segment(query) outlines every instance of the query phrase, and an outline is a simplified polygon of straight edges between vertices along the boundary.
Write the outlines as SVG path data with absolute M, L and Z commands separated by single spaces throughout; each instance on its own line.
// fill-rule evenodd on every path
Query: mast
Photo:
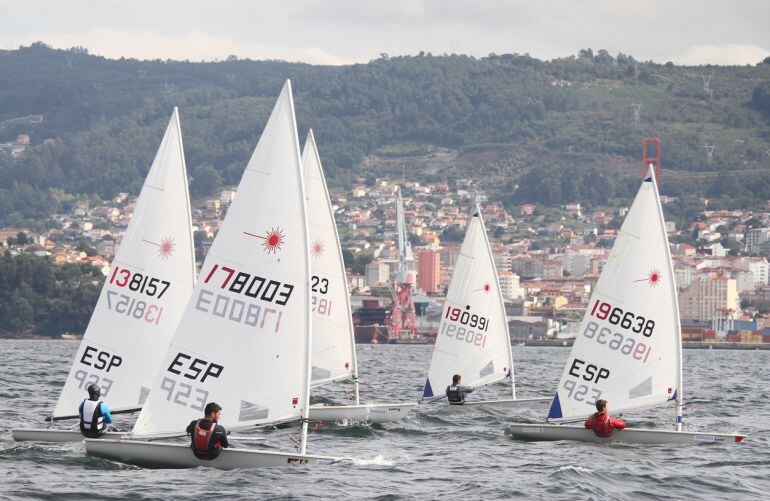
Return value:
M 302 397 L 301 422 L 301 435 L 299 453 L 305 455 L 307 445 L 308 425 L 310 398 L 312 337 L 311 304 L 311 281 L 309 235 L 309 230 L 307 212 L 307 201 L 305 193 L 303 168 L 296 125 L 296 117 L 290 80 L 287 78 L 286 85 L 288 89 L 290 111 L 293 122 L 293 133 L 295 137 L 293 150 L 300 168 L 297 173 L 297 184 L 300 190 L 301 210 L 303 215 L 302 228 L 302 243 L 304 250 L 304 278 L 306 283 L 305 292 L 307 306 L 304 312 L 304 324 L 307 334 L 307 340 L 304 358 L 306 384 L 304 386 L 304 393 Z
M 669 283 L 673 293 L 672 306 L 675 329 L 676 343 L 676 362 L 678 368 L 676 374 L 677 378 L 676 385 L 676 415 L 675 422 L 677 431 L 682 431 L 683 421 L 683 393 L 682 344 L 680 314 L 678 304 L 678 297 L 674 271 L 670 252 L 670 248 L 667 235 L 664 230 L 665 251 L 667 266 L 667 271 L 670 278 Z M 652 178 L 654 196 L 657 204 L 657 210 L 659 219 L 663 228 L 665 228 L 665 221 L 662 210 L 658 189 L 657 179 L 655 173 L 654 165 L 651 162 L 648 167 L 648 171 L 647 176 Z
M 181 125 L 179 116 L 178 107 L 173 107 L 173 116 L 176 123 L 177 134 L 178 136 L 180 156 L 181 160 L 183 177 L 185 181 L 184 183 L 185 200 L 186 198 L 187 219 L 190 225 L 189 237 L 190 241 L 191 257 L 192 268 L 191 266 L 192 279 L 191 282 L 194 286 L 197 278 L 195 253 L 194 236 L 192 225 L 191 211 L 188 180 L 181 130 Z
M 515 382 L 513 364 L 513 358 L 507 319 L 504 300 L 502 294 L 499 283 L 499 277 L 497 271 L 483 218 L 481 212 L 479 202 L 480 196 L 476 193 L 473 204 L 474 215 L 479 218 L 482 228 L 482 232 L 486 246 L 488 258 L 492 266 L 496 282 L 497 298 L 504 317 L 504 328 L 506 340 L 509 367 L 509 372 L 511 379 L 511 394 L 513 399 L 516 400 Z

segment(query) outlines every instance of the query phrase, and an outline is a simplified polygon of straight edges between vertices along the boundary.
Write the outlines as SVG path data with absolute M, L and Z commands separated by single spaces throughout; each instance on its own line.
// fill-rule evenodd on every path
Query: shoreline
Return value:
M 684 349 L 702 349 L 739 350 L 770 351 L 770 343 L 746 343 L 724 342 L 696 342 L 686 341 L 682 343 Z M 514 346 L 535 347 L 543 347 L 564 348 L 571 347 L 574 341 L 573 339 L 529 339 L 525 340 L 517 339 L 513 339 L 511 344 Z M 69 335 L 65 338 L 60 337 L 56 338 L 37 335 L 28 335 L 24 336 L 1 333 L 0 340 L 15 340 L 24 341 L 28 340 L 37 341 L 78 341 L 82 340 L 82 336 L 76 335 Z M 398 343 L 380 343 L 391 345 L 429 345 L 434 344 L 429 342 L 421 342 Z M 356 342 L 357 345 L 376 345 L 379 343 L 364 343 Z

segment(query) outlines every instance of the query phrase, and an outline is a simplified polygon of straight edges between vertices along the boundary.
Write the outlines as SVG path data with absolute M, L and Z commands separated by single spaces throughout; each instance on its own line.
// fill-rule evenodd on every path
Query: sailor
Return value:
M 473 392 L 474 388 L 461 385 L 461 377 L 459 374 L 455 374 L 452 379 L 452 384 L 446 388 L 446 395 L 450 405 L 460 405 L 464 404 L 465 398 L 465 394 Z
M 191 447 L 195 456 L 200 459 L 205 460 L 214 460 L 220 453 L 222 448 L 228 447 L 227 433 L 224 427 L 216 423 L 221 417 L 221 412 L 222 408 L 217 404 L 213 402 L 207 404 L 204 410 L 205 417 L 191 422 L 186 429 L 187 434 L 191 436 Z
M 80 426 L 81 433 L 86 437 L 91 438 L 97 438 L 104 434 L 108 429 L 107 425 L 114 423 L 108 405 L 100 399 L 101 392 L 100 387 L 95 384 L 92 384 L 87 387 L 89 398 L 84 400 L 79 406 Z M 113 426 L 108 428 L 114 430 Z
M 584 425 L 586 429 L 592 429 L 597 437 L 610 437 L 612 434 L 614 429 L 623 429 L 627 426 L 625 422 L 619 419 L 610 416 L 608 410 L 607 401 L 602 399 L 596 400 L 596 406 L 597 412 L 587 418 Z

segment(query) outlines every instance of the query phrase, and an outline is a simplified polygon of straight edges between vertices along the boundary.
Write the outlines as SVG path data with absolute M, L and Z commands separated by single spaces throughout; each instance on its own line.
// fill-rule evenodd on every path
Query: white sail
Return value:
M 195 277 L 195 264 L 186 170 L 178 114 L 176 107 L 135 206 L 134 213 L 113 261 L 96 306 L 55 409 L 54 417 L 76 415 L 81 401 L 87 396 L 85 389 L 92 383 L 102 387 L 102 397 L 114 411 L 140 408 L 145 400 L 193 288 Z
M 451 384 L 453 374 L 462 375 L 462 384 L 474 387 L 494 383 L 512 375 L 512 355 L 506 314 L 494 262 L 479 207 L 475 204 L 475 210 L 470 220 L 444 304 L 430 367 L 423 394 L 426 398 L 443 395 L 445 387 Z
M 666 232 L 653 170 L 651 166 L 622 226 L 590 301 L 548 415 L 549 419 L 568 419 L 583 418 L 595 411 L 594 403 L 598 399 L 607 400 L 611 412 L 650 407 L 681 400 L 681 337 L 676 288 Z
M 230 428 L 298 418 L 306 412 L 309 396 L 310 334 L 309 244 L 300 154 L 290 85 L 287 80 L 238 187 L 236 196 L 206 258 L 200 276 L 146 403 L 133 430 L 135 436 L 181 433 L 192 419 L 201 417 L 206 403 L 215 402 L 223 407 L 222 424 Z
M 308 134 L 302 157 L 306 189 L 310 244 L 313 339 L 311 383 L 317 385 L 348 378 L 357 374 L 354 336 L 346 276 L 338 234 L 323 172 L 312 130 Z

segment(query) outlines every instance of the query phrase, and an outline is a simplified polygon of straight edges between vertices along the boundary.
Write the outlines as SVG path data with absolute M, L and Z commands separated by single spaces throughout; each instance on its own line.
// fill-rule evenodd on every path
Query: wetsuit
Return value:
M 211 429 L 214 424 L 211 420 L 205 418 L 192 421 L 186 429 L 187 434 L 191 436 L 191 447 L 196 457 L 205 460 L 211 460 L 216 458 L 220 453 L 222 448 L 228 447 L 227 433 L 224 427 L 217 424 L 212 431 Z
M 462 405 L 464 402 L 466 393 L 470 393 L 474 391 L 472 387 L 460 385 L 451 385 L 446 388 L 446 395 L 448 399 L 450 405 Z
M 610 437 L 612 434 L 614 429 L 622 429 L 626 428 L 626 423 L 619 419 L 610 416 L 606 413 L 599 413 L 597 412 L 587 418 L 584 425 L 586 429 L 592 429 L 598 437 Z
M 107 425 L 114 423 L 109 408 L 103 401 L 86 399 L 82 401 L 79 407 L 80 423 L 80 429 L 82 434 L 89 438 L 97 438 L 107 431 Z

